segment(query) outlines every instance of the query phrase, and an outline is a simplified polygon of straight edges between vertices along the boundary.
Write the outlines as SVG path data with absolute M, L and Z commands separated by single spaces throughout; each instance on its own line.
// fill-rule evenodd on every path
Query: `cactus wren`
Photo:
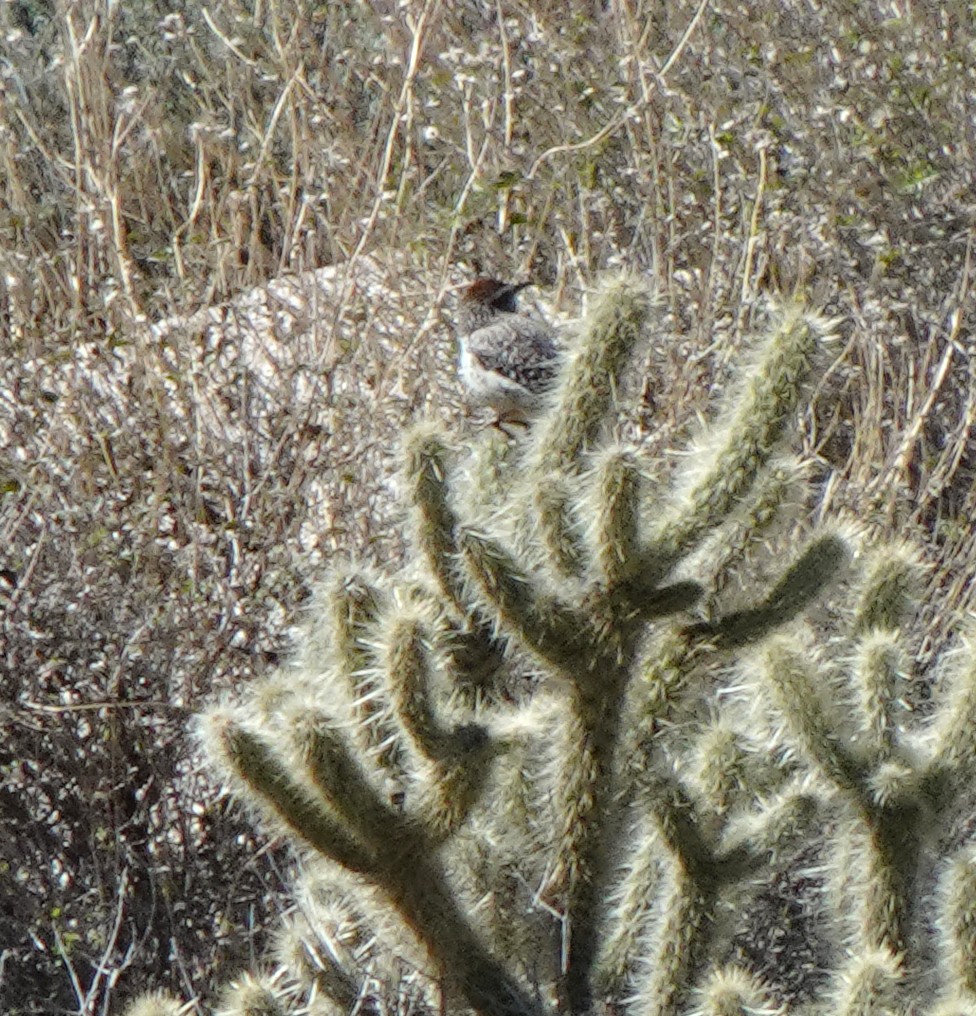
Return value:
M 480 277 L 466 288 L 460 302 L 457 318 L 459 342 L 459 375 L 471 405 L 490 407 L 496 414 L 496 427 L 506 423 L 528 424 L 529 419 L 538 409 L 543 396 L 553 385 L 558 368 L 561 350 L 549 325 L 518 312 L 515 295 L 529 283 L 511 284 Z

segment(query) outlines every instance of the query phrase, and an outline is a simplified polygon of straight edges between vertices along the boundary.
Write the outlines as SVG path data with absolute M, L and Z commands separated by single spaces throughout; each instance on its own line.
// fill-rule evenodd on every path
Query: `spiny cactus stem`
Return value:
M 387 637 L 386 667 L 394 707 L 404 727 L 423 756 L 432 761 L 442 761 L 448 745 L 449 732 L 435 715 L 429 695 L 429 664 L 424 627 L 416 617 L 402 617 L 394 620 Z
M 650 828 L 649 816 L 641 815 L 638 819 L 640 830 L 634 838 L 634 851 L 628 859 L 624 879 L 624 891 L 614 904 L 606 922 L 594 973 L 595 991 L 601 997 L 621 997 L 627 989 L 627 981 L 633 959 L 639 953 L 647 915 L 653 912 L 655 893 L 661 882 L 658 843 Z
M 348 575 L 341 579 L 328 600 L 335 635 L 334 644 L 344 672 L 355 673 L 368 665 L 369 655 L 363 643 L 363 634 L 369 624 L 375 621 L 379 608 L 377 592 L 356 575 Z
M 865 912 L 865 941 L 873 947 L 889 949 L 896 955 L 904 948 L 904 931 L 912 881 L 915 875 L 920 844 L 921 802 L 926 796 L 907 793 L 883 805 L 874 803 L 867 769 L 830 734 L 809 667 L 797 651 L 778 639 L 766 649 L 766 673 L 771 680 L 780 706 L 797 738 L 810 758 L 854 806 L 869 832 L 871 874 Z
M 873 554 L 861 594 L 853 625 L 853 633 L 862 635 L 873 630 L 895 632 L 914 607 L 913 589 L 918 585 L 924 569 L 916 554 L 905 546 L 896 545 Z
M 730 580 L 733 568 L 744 561 L 749 550 L 767 529 L 772 526 L 785 514 L 784 507 L 791 495 L 800 497 L 799 488 L 808 471 L 803 463 L 791 457 L 777 457 L 762 470 L 742 512 L 735 515 L 716 551 L 718 557 L 708 592 L 709 607 L 713 606 Z
M 764 824 L 759 836 L 750 836 L 749 848 L 758 855 L 764 852 L 773 859 L 784 856 L 788 852 L 794 852 L 802 839 L 812 835 L 820 813 L 820 797 L 805 793 L 798 793 L 789 796 L 774 807 L 768 822 Z
M 873 802 L 867 771 L 830 733 L 806 663 L 797 652 L 779 640 L 767 649 L 767 674 L 771 680 L 781 708 L 795 734 L 810 758 L 851 802 L 859 813 L 869 832 L 871 874 L 865 910 L 865 941 L 873 947 L 889 949 L 897 955 L 904 947 L 904 931 L 910 895 L 909 889 L 917 867 L 920 821 L 919 798 L 908 796 L 880 807 Z
M 713 881 L 716 873 L 714 854 L 705 841 L 694 819 L 691 802 L 676 780 L 661 777 L 645 784 L 641 800 L 656 817 L 661 838 L 683 870 L 694 880 L 700 882 Z
M 675 887 L 667 908 L 659 962 L 650 1011 L 661 1015 L 673 1013 L 679 999 L 697 971 L 701 957 L 707 954 L 713 926 L 716 901 L 723 886 L 751 877 L 766 861 L 764 854 L 750 843 L 742 843 L 720 854 L 716 853 L 706 841 L 695 819 L 691 802 L 676 780 L 661 778 L 646 783 L 647 805 L 655 815 L 662 840 L 673 856 Z
M 921 845 L 922 812 L 917 801 L 906 797 L 903 801 L 875 811 L 869 822 L 870 850 L 868 882 L 868 895 L 865 912 L 865 940 L 870 947 L 887 949 L 895 956 L 903 955 L 906 946 L 905 931 L 908 925 L 914 896 L 913 887 L 917 874 Z
M 945 921 L 946 938 L 945 947 L 958 988 L 972 996 L 976 996 L 976 855 L 970 847 L 952 862 L 944 894 L 946 906 Z
M 575 530 L 573 514 L 574 494 L 562 477 L 549 477 L 536 484 L 534 498 L 539 529 L 546 548 L 550 553 L 553 563 L 560 572 L 569 576 L 578 576 L 582 574 L 585 562 L 584 546 Z
M 667 716 L 680 695 L 692 669 L 696 655 L 701 648 L 687 631 L 673 631 L 665 636 L 654 655 L 650 657 L 634 691 L 634 709 L 636 714 L 630 728 L 625 755 L 628 775 L 636 785 L 643 785 L 647 778 L 647 755 L 652 749 L 658 726 Z
M 406 443 L 407 460 L 406 477 L 410 487 L 410 496 L 416 511 L 417 541 L 444 595 L 463 618 L 469 615 L 470 607 L 463 594 L 463 582 L 457 568 L 457 519 L 448 501 L 447 473 L 449 450 L 444 434 L 437 425 L 421 424 L 412 430 Z
M 273 954 L 280 964 L 278 970 L 287 970 L 294 978 L 314 985 L 314 991 L 328 998 L 346 1012 L 352 1012 L 359 997 L 361 983 L 353 971 L 344 966 L 334 942 L 326 942 L 319 926 L 313 926 L 306 914 L 299 913 L 285 919 L 275 938 Z
M 600 949 L 600 919 L 605 903 L 606 879 L 609 865 L 608 844 L 605 838 L 610 831 L 607 827 L 609 817 L 605 797 L 601 794 L 589 802 L 585 817 L 586 830 L 577 836 L 575 847 L 577 854 L 571 872 L 571 884 L 566 908 L 569 932 L 565 994 L 571 1013 L 583 1014 L 591 1011 L 593 998 L 593 979 Z
M 901 648 L 894 633 L 873 629 L 861 639 L 855 668 L 860 699 L 863 734 L 866 748 L 878 762 L 890 758 L 895 747 L 897 731 L 895 717 L 897 702 L 897 683 L 902 664 Z
M 248 787 L 276 812 L 278 816 L 306 842 L 325 856 L 334 860 L 352 872 L 367 873 L 373 868 L 373 859 L 363 847 L 313 796 L 309 789 L 295 782 L 280 757 L 256 735 L 237 725 L 227 724 L 219 734 L 222 742 L 221 753 Z
M 701 1016 L 751 1016 L 751 1014 L 780 1012 L 781 1008 L 772 1004 L 762 983 L 759 979 L 739 968 L 733 966 L 716 970 L 711 973 L 702 991 L 702 1006 L 700 1010 Z
M 480 745 L 465 746 L 463 753 L 460 748 L 438 764 L 428 793 L 424 817 L 425 829 L 433 842 L 441 842 L 458 830 L 482 795 L 491 773 L 491 764 L 494 748 L 485 732 L 478 728 L 471 729 L 480 733 Z M 465 739 L 461 733 L 454 741 L 458 745 Z
M 758 606 L 729 614 L 716 621 L 694 626 L 689 631 L 699 636 L 710 640 L 716 648 L 728 649 L 738 647 L 758 640 L 795 617 L 832 582 L 849 559 L 849 551 L 845 542 L 835 535 L 828 534 L 813 541 L 787 570 L 771 591 Z
M 398 859 L 396 864 L 387 864 L 383 884 L 392 904 L 426 947 L 437 967 L 446 972 L 473 1010 L 481 1016 L 547 1016 L 547 1010 L 541 1001 L 530 996 L 491 954 L 460 911 L 446 875 L 430 854 L 420 856 L 411 851 Z
M 936 731 L 936 744 L 924 780 L 929 798 L 940 813 L 947 813 L 963 790 L 971 784 L 976 773 L 976 647 L 968 638 L 965 645 L 967 664 L 954 675 L 943 711 L 943 719 Z
M 371 840 L 372 852 L 364 848 L 313 800 L 309 792 L 292 781 L 274 753 L 256 737 L 239 727 L 227 727 L 223 733 L 225 754 L 243 778 L 303 840 L 323 854 L 380 886 L 441 968 L 449 971 L 473 1009 L 485 1016 L 543 1016 L 544 1007 L 528 996 L 488 951 L 458 909 L 447 878 L 433 860 L 431 840 L 405 822 L 388 818 L 374 796 L 328 740 L 316 746 L 318 757 L 311 762 L 329 770 L 318 774 L 317 782 L 326 789 L 348 819 Z M 366 794 L 361 815 L 354 813 L 354 797 Z M 334 781 L 342 777 L 353 783 L 337 792 Z
M 453 626 L 446 650 L 452 671 L 457 679 L 457 690 L 461 696 L 472 696 L 470 704 L 477 703 L 479 694 L 506 662 L 505 648 L 501 640 L 494 637 L 491 623 L 483 617 L 474 616 L 464 625 Z
M 898 986 L 903 977 L 903 971 L 899 957 L 887 949 L 881 948 L 856 955 L 851 962 L 844 978 L 845 983 L 843 995 L 835 1004 L 835 1011 L 841 1016 L 872 1016 L 880 1012 L 900 1011 L 893 1006 Z
M 704 589 L 699 583 L 688 580 L 673 583 L 665 586 L 652 585 L 644 586 L 639 577 L 608 589 L 600 587 L 594 593 L 608 600 L 611 608 L 629 622 L 644 622 L 688 610 L 701 598 Z
M 591 1007 L 594 975 L 601 944 L 601 917 L 606 904 L 607 886 L 613 864 L 612 857 L 620 832 L 620 813 L 611 806 L 616 792 L 615 755 L 618 748 L 624 692 L 629 676 L 628 669 L 607 667 L 602 675 L 603 695 L 595 695 L 593 689 L 577 688 L 573 701 L 578 739 L 575 759 L 569 760 L 573 773 L 563 790 L 564 831 L 561 851 L 568 884 L 566 911 L 570 930 L 567 973 L 565 989 L 570 1011 L 585 1014 Z
M 561 834 L 559 840 L 559 852 L 554 873 L 550 879 L 551 887 L 563 883 L 569 886 L 571 898 L 576 887 L 593 881 L 596 868 L 595 860 L 600 834 L 607 831 L 599 822 L 606 817 L 603 811 L 605 802 L 612 794 L 612 766 L 615 747 L 614 734 L 620 723 L 618 695 L 614 694 L 613 681 L 609 681 L 606 708 L 602 709 L 598 698 L 574 688 L 572 716 L 563 735 L 566 746 L 565 778 L 560 789 Z M 568 909 L 574 910 L 572 902 Z
M 566 375 L 557 392 L 557 403 L 538 423 L 531 470 L 539 479 L 578 472 L 585 449 L 593 444 L 605 419 L 627 359 L 640 337 L 652 305 L 644 285 L 638 281 L 625 279 L 607 288 L 595 304 L 586 320 L 576 348 L 566 368 Z
M 337 575 L 325 603 L 325 608 L 332 621 L 330 647 L 334 656 L 336 670 L 347 675 L 355 691 L 354 711 L 361 720 L 359 731 L 362 742 L 377 752 L 386 765 L 395 765 L 396 739 L 390 736 L 392 732 L 377 693 L 375 659 L 368 637 L 369 628 L 376 623 L 382 598 L 380 592 L 361 575 L 352 572 Z
M 636 461 L 630 452 L 622 450 L 604 458 L 599 467 L 596 483 L 597 516 L 595 541 L 600 569 L 606 586 L 613 588 L 626 578 L 639 559 L 637 551 L 640 484 L 640 472 Z
M 519 570 L 513 558 L 495 542 L 484 536 L 467 531 L 460 538 L 462 558 L 479 591 L 490 607 L 487 615 L 496 617 L 502 630 L 516 632 L 528 648 L 563 672 L 575 673 L 592 669 L 596 657 L 595 638 L 584 615 L 548 597 L 540 596 L 531 580 Z
M 819 698 L 815 690 L 816 681 L 811 673 L 811 666 L 804 656 L 784 639 L 778 638 L 768 644 L 763 655 L 763 673 L 772 690 L 779 709 L 785 717 L 793 733 L 809 757 L 831 782 L 857 802 L 863 801 L 865 794 L 866 774 L 862 765 L 832 736 Z
M 707 947 L 707 938 L 710 924 L 709 917 L 714 913 L 715 901 L 711 893 L 705 890 L 679 866 L 674 873 L 674 885 L 670 898 L 665 904 L 663 926 L 659 937 L 660 945 L 653 976 L 647 985 L 641 988 L 638 1010 L 656 1016 L 674 1016 L 681 997 L 696 972 Z
M 381 849 L 392 831 L 402 824 L 401 816 L 389 805 L 384 802 L 337 732 L 329 727 L 327 717 L 313 716 L 299 727 L 297 735 L 309 776 L 324 798 L 374 854 Z
M 663 523 L 645 551 L 643 570 L 653 578 L 662 578 L 678 560 L 718 525 L 745 500 L 763 467 L 769 460 L 785 427 L 798 405 L 803 380 L 808 372 L 820 337 L 820 328 L 795 310 L 785 316 L 769 337 L 762 360 L 740 400 L 736 411 L 726 424 L 727 440 L 714 457 L 713 463 L 668 520 Z

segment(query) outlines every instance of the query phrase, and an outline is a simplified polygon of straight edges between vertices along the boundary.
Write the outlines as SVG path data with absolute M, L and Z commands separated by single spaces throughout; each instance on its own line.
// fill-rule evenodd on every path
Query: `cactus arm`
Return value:
M 653 306 L 642 281 L 624 278 L 608 285 L 595 302 L 564 370 L 564 378 L 557 391 L 555 405 L 539 420 L 529 469 L 539 479 L 578 471 L 585 451 L 594 444 L 611 408 L 611 403 L 630 354 L 639 340 Z
M 689 630 L 692 634 L 711 641 L 717 648 L 728 649 L 739 647 L 758 640 L 794 618 L 828 587 L 835 579 L 849 559 L 850 554 L 846 542 L 833 534 L 826 534 L 812 541 L 758 606 L 729 614 L 716 621 L 691 626 Z

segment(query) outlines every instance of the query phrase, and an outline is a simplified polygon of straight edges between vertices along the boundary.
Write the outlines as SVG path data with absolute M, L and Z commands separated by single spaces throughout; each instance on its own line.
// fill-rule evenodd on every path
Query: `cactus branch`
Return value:
M 577 577 L 583 575 L 585 560 L 585 547 L 579 536 L 573 514 L 576 497 L 570 486 L 563 477 L 546 477 L 537 484 L 534 496 L 534 501 L 538 519 L 538 531 L 553 563 L 559 571 L 568 576 Z
M 414 508 L 416 537 L 419 548 L 445 596 L 463 619 L 469 615 L 469 605 L 463 594 L 463 579 L 457 567 L 457 518 L 449 503 L 447 478 L 450 449 L 442 428 L 435 424 L 418 424 L 410 431 L 405 444 L 406 464 L 404 471 L 410 501 Z
M 833 534 L 827 534 L 813 541 L 783 575 L 770 592 L 758 606 L 730 614 L 716 621 L 692 626 L 690 631 L 697 636 L 711 640 L 717 647 L 725 649 L 735 648 L 757 640 L 794 618 L 833 581 L 849 559 L 849 551 L 845 542 Z
M 373 868 L 373 860 L 365 849 L 327 809 L 313 795 L 310 789 L 295 782 L 290 769 L 280 755 L 255 734 L 236 724 L 226 723 L 219 732 L 221 753 L 231 770 L 301 838 L 325 856 L 331 858 L 352 872 L 367 873 Z
M 653 306 L 644 284 L 638 280 L 623 279 L 610 284 L 599 296 L 585 321 L 569 362 L 553 408 L 539 423 L 531 472 L 540 479 L 579 471 L 584 452 L 595 443 L 602 425 L 608 416 L 621 373 L 640 336 Z
M 628 569 L 633 567 L 637 559 L 638 528 L 640 487 L 640 471 L 634 456 L 626 450 L 618 450 L 602 458 L 598 468 L 595 483 L 596 516 L 594 543 L 597 549 L 599 569 L 607 586 L 612 589 L 628 576 Z
M 799 403 L 803 385 L 829 324 L 793 309 L 783 315 L 781 322 L 769 335 L 754 373 L 724 429 L 726 438 L 713 455 L 702 476 L 668 518 L 660 524 L 643 553 L 643 570 L 655 577 L 663 577 L 681 556 L 697 544 L 704 535 L 724 521 L 740 504 L 773 454 L 784 431 Z
M 594 653 L 592 633 L 587 637 L 587 622 L 585 616 L 550 597 L 541 595 L 527 575 L 520 572 L 515 561 L 499 544 L 480 534 L 465 531 L 460 540 L 462 558 L 482 597 L 491 607 L 490 615 L 502 631 L 515 631 L 528 648 L 560 669 L 576 670 L 590 666 Z

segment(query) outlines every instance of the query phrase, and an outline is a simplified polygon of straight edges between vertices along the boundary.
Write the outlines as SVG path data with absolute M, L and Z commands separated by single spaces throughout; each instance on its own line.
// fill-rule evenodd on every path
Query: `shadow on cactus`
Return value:
M 836 531 L 813 533 L 745 603 L 727 591 L 747 584 L 754 554 L 803 480 L 803 470 L 780 452 L 831 323 L 791 308 L 756 343 L 754 362 L 678 486 L 660 480 L 640 450 L 612 439 L 617 384 L 657 313 L 641 285 L 627 279 L 607 286 L 579 332 L 549 410 L 518 442 L 484 431 L 463 451 L 440 424 L 419 423 L 406 438 L 403 490 L 409 509 L 414 555 L 396 575 L 338 570 L 320 598 L 298 659 L 239 706 L 216 708 L 203 720 L 204 744 L 239 794 L 305 846 L 297 913 L 281 933 L 277 970 L 230 987 L 221 1012 L 473 1011 L 489 1016 L 606 1011 L 648 1014 L 769 1012 L 797 1001 L 811 1012 L 875 1012 L 857 999 L 875 990 L 899 995 L 920 972 L 909 961 L 914 895 L 928 822 L 946 819 L 962 793 L 960 756 L 971 749 L 976 692 L 964 681 L 926 764 L 900 745 L 898 627 L 916 565 L 908 553 L 882 552 L 862 584 L 844 656 L 851 674 L 827 676 L 797 617 L 846 568 L 849 544 Z M 836 973 L 810 969 L 792 979 L 749 952 L 741 917 L 798 858 L 813 866 L 818 899 L 831 888 L 859 905 L 818 902 L 815 935 L 836 945 L 806 952 Z M 974 980 L 972 913 L 954 899 L 940 910 L 961 991 Z M 832 715 L 820 697 L 843 682 L 856 728 Z M 858 867 L 844 881 L 827 862 L 839 843 Z M 955 862 L 955 882 L 975 883 L 973 863 Z M 859 959 L 857 971 L 839 958 L 845 946 Z M 801 962 L 779 945 L 779 967 Z

